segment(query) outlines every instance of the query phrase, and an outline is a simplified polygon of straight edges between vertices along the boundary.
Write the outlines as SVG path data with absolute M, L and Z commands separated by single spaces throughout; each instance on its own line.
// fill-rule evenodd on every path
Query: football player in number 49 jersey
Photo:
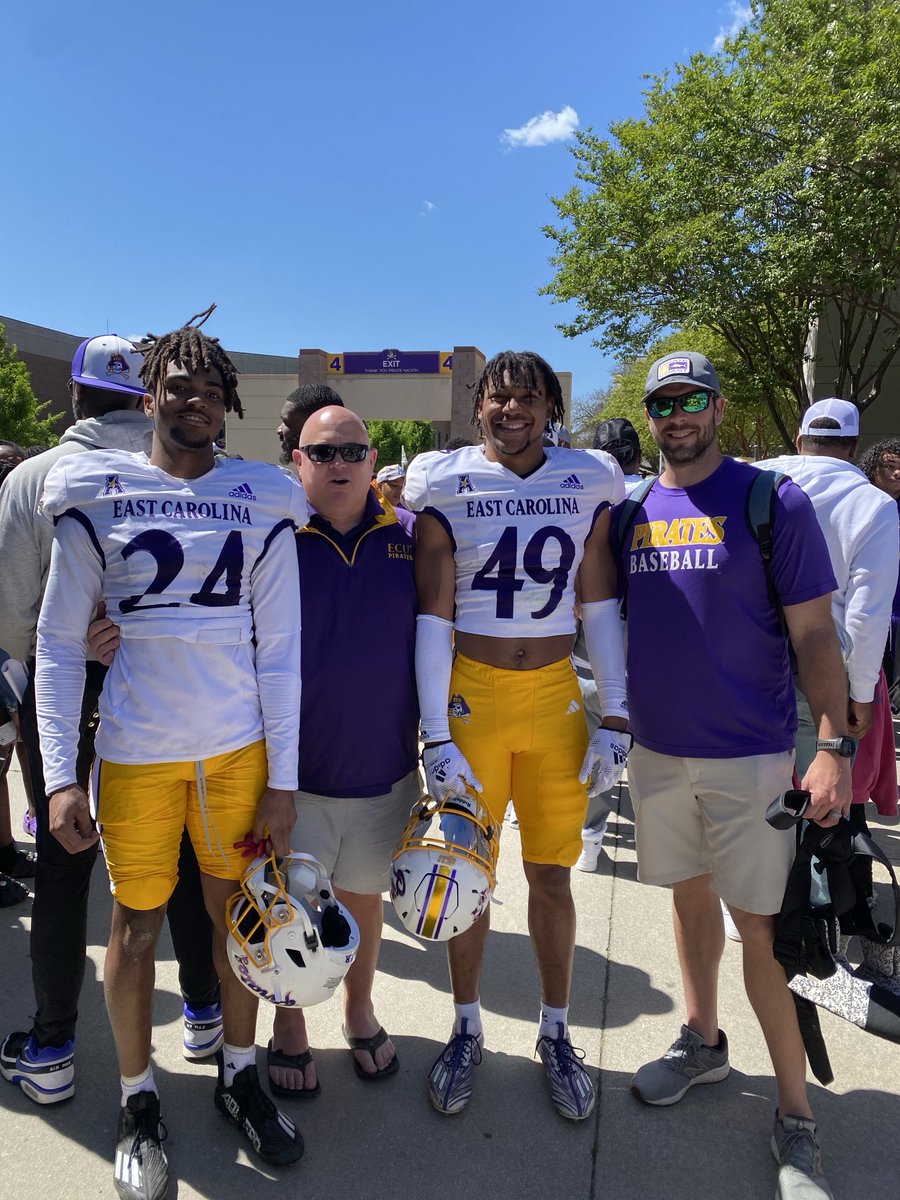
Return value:
M 225 1043 L 215 1095 L 216 1107 L 245 1134 L 251 1147 L 267 1161 L 284 1165 L 301 1157 L 303 1142 L 295 1128 L 260 1089 L 255 1066 L 256 1000 L 230 970 L 225 953 L 225 902 L 239 884 L 243 866 L 238 843 L 250 829 L 281 855 L 289 850 L 297 775 L 300 610 L 294 529 L 307 518 L 303 492 L 286 474 L 266 465 L 214 458 L 213 440 L 228 409 L 241 412 L 234 367 L 217 343 L 192 325 L 142 343 L 146 411 L 155 423 L 150 456 L 105 451 L 62 459 L 47 477 L 42 510 L 57 523 L 49 579 L 38 628 L 37 703 L 52 832 L 72 854 L 102 838 L 115 903 L 105 970 L 105 991 L 123 1079 L 114 1179 L 120 1197 L 160 1200 L 167 1192 L 167 1161 L 162 1147 L 159 1102 L 150 1061 L 155 944 L 175 880 L 182 831 L 187 823 L 202 873 L 204 898 L 214 926 L 214 952 L 221 983 Z M 121 645 L 102 690 L 92 797 L 97 830 L 75 772 L 87 626 L 100 599 L 121 628 Z
M 587 1117 L 594 1106 L 594 1087 L 569 1039 L 567 1016 L 575 939 L 575 915 L 568 876 L 580 852 L 588 795 L 608 788 L 623 772 L 627 749 L 623 643 L 616 596 L 616 574 L 607 542 L 609 507 L 624 498 L 624 482 L 618 463 L 604 452 L 543 447 L 544 426 L 564 418 L 559 380 L 537 354 L 504 352 L 488 362 L 475 388 L 474 422 L 480 425 L 485 445 L 416 457 L 409 467 L 404 497 L 417 516 L 416 576 L 419 593 L 416 660 L 426 778 L 430 794 L 438 800 L 478 792 L 499 829 L 509 797 L 516 807 L 529 892 L 529 929 L 535 946 L 542 991 L 538 1047 L 556 1111 L 575 1121 Z M 479 1001 L 480 973 L 489 920 L 488 912 L 447 944 L 456 1018 L 451 1039 L 431 1070 L 429 1095 L 437 1111 L 454 1114 L 467 1104 L 483 1041 Z M 578 684 L 570 660 L 575 631 L 576 584 L 604 722 L 589 743 Z

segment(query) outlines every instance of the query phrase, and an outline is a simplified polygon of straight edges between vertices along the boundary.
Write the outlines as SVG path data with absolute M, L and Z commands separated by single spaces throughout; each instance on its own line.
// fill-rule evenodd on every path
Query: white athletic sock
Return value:
M 128 1098 L 141 1092 L 149 1092 L 158 1093 L 153 1074 L 152 1064 L 148 1064 L 147 1068 L 141 1073 L 132 1077 L 121 1076 L 122 1101 L 121 1099 L 122 1108 L 126 1105 Z
M 247 1047 L 235 1047 L 226 1043 L 223 1047 L 223 1080 L 225 1088 L 230 1086 L 234 1080 L 235 1076 L 248 1066 L 255 1065 L 256 1059 L 256 1048 L 254 1044 Z
M 455 1017 L 453 1032 L 458 1034 L 461 1030 L 462 1019 L 467 1019 L 467 1033 L 477 1035 L 483 1032 L 480 1004 L 480 998 L 474 1002 L 467 1004 L 454 1003 Z
M 541 1005 L 539 1033 L 539 1037 L 555 1038 L 560 1035 L 559 1024 L 563 1025 L 563 1036 L 567 1033 L 567 1021 L 568 1005 L 564 1008 L 554 1008 L 547 1005 L 542 1000 Z

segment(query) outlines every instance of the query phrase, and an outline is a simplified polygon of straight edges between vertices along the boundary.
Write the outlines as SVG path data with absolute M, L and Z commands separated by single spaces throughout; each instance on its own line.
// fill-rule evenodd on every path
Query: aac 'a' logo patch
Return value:
M 457 693 L 451 696 L 448 705 L 448 711 L 449 715 L 462 721 L 462 723 L 467 725 L 471 716 L 471 710 L 467 703 L 461 694 Z
M 117 474 L 110 474 L 105 477 L 105 484 L 101 494 L 103 496 L 116 495 L 125 493 Z
M 471 483 L 468 474 L 458 475 L 458 484 L 456 492 L 457 495 L 474 493 L 475 489 Z

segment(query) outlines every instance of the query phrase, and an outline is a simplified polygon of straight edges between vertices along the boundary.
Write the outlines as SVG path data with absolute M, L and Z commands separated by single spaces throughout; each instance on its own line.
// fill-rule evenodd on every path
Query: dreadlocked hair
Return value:
M 516 352 L 508 350 L 496 355 L 488 361 L 474 386 L 473 409 L 471 423 L 477 426 L 479 422 L 479 409 L 488 386 L 500 388 L 507 384 L 537 390 L 541 389 L 551 403 L 550 421 L 561 424 L 565 417 L 563 396 L 558 378 L 547 362 L 539 355 L 533 351 Z
M 200 328 L 216 308 L 214 302 L 208 309 L 191 317 L 182 327 L 162 336 L 149 333 L 135 347 L 144 356 L 140 374 L 148 391 L 155 396 L 158 387 L 164 386 L 167 367 L 171 361 L 180 363 L 194 374 L 215 368 L 219 372 L 223 382 L 225 412 L 235 411 L 239 419 L 243 419 L 243 410 L 237 390 L 238 373 L 232 361 L 217 339 L 201 333 Z

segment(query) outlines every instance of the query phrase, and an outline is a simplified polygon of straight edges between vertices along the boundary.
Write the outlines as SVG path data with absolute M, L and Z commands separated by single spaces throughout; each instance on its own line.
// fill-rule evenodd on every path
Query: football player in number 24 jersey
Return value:
M 274 467 L 214 457 L 213 440 L 229 408 L 241 412 L 233 365 L 218 345 L 191 324 L 174 333 L 142 342 L 146 412 L 155 422 L 150 456 L 105 452 L 63 459 L 47 476 L 42 510 L 57 523 L 48 585 L 38 628 L 37 702 L 52 832 L 72 854 L 94 843 L 98 835 L 74 772 L 87 626 L 100 599 L 121 629 L 121 642 L 101 694 L 92 799 L 112 884 L 114 911 L 105 969 L 105 989 L 123 1083 L 114 1179 L 120 1197 L 162 1200 L 169 1179 L 150 1055 L 155 945 L 168 898 L 176 882 L 179 841 L 187 824 L 201 868 L 204 897 L 214 925 L 214 949 L 221 985 L 225 1045 L 214 1103 L 267 1162 L 293 1163 L 303 1151 L 301 1135 L 260 1089 L 255 1066 L 256 999 L 231 973 L 225 953 L 225 904 L 243 874 L 239 842 L 250 829 L 280 854 L 288 852 L 297 782 L 300 607 L 294 530 L 307 519 L 301 487 Z

